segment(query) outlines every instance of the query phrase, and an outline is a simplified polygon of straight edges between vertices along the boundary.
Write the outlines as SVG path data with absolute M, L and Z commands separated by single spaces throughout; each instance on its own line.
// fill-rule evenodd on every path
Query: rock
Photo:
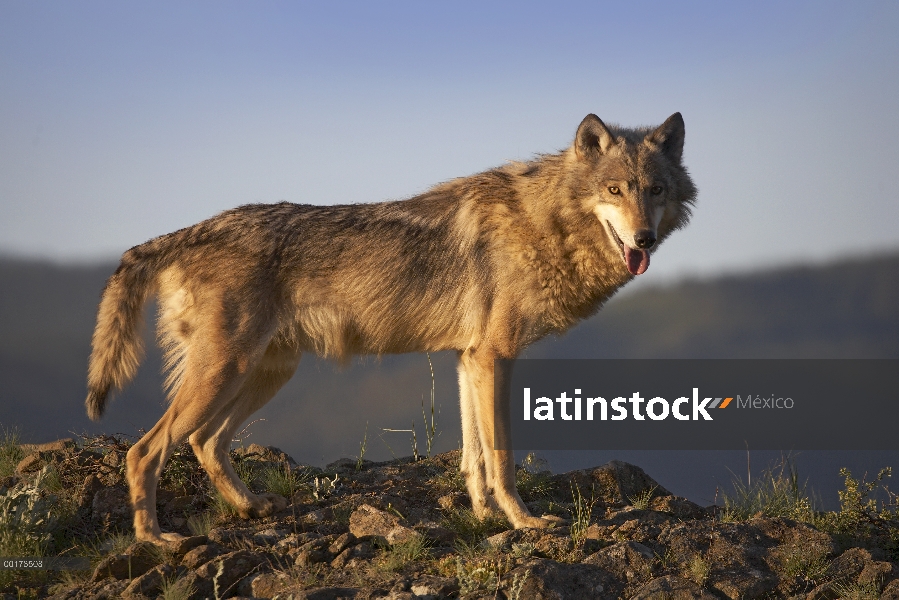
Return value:
M 337 569 L 345 568 L 356 562 L 373 558 L 376 553 L 372 545 L 368 542 L 363 542 L 354 546 L 345 549 L 331 561 L 331 567 Z
M 160 561 L 160 553 L 151 542 L 135 542 L 122 554 L 107 556 L 98 564 L 93 573 L 91 581 L 96 582 L 111 577 L 115 579 L 132 579 L 140 576 L 156 566 Z
M 36 452 L 27 456 L 20 461 L 15 468 L 15 472 L 17 475 L 21 475 L 38 471 L 42 468 L 43 462 L 39 453 Z
M 334 538 L 330 536 L 329 536 L 312 541 L 300 547 L 296 555 L 295 564 L 298 566 L 309 566 L 316 563 L 327 562 L 331 561 L 333 556 L 328 549 Z
M 419 532 L 429 541 L 438 546 L 442 546 L 451 547 L 455 541 L 457 537 L 455 532 L 443 527 L 436 525 L 430 525 L 420 529 Z
M 292 583 L 288 575 L 280 573 L 265 573 L 249 577 L 249 590 L 245 590 L 240 588 L 239 592 L 245 595 L 260 598 L 271 598 L 283 589 Z
M 351 600 L 361 596 L 361 590 L 355 588 L 333 587 L 325 587 L 302 591 L 294 596 L 295 600 Z
M 114 468 L 119 468 L 124 464 L 124 460 L 122 455 L 115 451 L 111 451 L 104 455 L 102 460 L 102 464 Z
M 399 519 L 396 515 L 380 510 L 364 503 L 356 509 L 350 516 L 350 532 L 358 538 L 381 538 L 392 545 L 408 541 L 419 536 L 417 532 L 400 524 Z
M 96 492 L 91 502 L 91 511 L 93 520 L 108 528 L 118 527 L 122 529 L 130 527 L 132 516 L 130 497 L 127 488 L 115 486 L 117 487 L 105 487 Z
M 218 557 L 204 564 L 195 571 L 196 575 L 203 580 L 211 581 L 214 596 L 226 598 L 232 596 L 239 581 L 248 575 L 257 571 L 265 564 L 265 559 L 258 554 L 245 550 L 239 550 Z
M 188 509 L 193 505 L 194 497 L 192 496 L 175 496 L 166 502 L 163 510 L 166 512 L 182 512 Z
M 717 600 L 716 596 L 701 588 L 693 582 L 674 575 L 669 575 L 664 577 L 653 579 L 638 590 L 631 600 Z
M 328 548 L 329 553 L 336 556 L 348 548 L 354 545 L 357 541 L 356 536 L 351 533 L 344 533 L 332 542 Z
M 410 585 L 410 591 L 414 597 L 420 600 L 437 600 L 450 597 L 456 594 L 459 590 L 459 584 L 455 578 L 441 577 L 426 575 L 413 581 Z
M 356 459 L 348 458 L 341 458 L 336 461 L 330 463 L 325 466 L 325 470 L 329 472 L 343 473 L 354 472 L 356 469 Z
M 899 578 L 891 582 L 883 589 L 881 593 L 880 600 L 899 600 Z
M 588 493 L 591 489 L 595 490 L 597 497 L 608 504 L 631 504 L 633 499 L 652 490 L 653 496 L 671 496 L 671 493 L 648 475 L 639 467 L 622 461 L 614 460 L 602 466 L 591 470 L 575 471 L 561 476 L 573 482 L 583 493 Z
M 645 581 L 651 579 L 653 562 L 656 555 L 651 549 L 640 543 L 627 541 L 614 544 L 600 550 L 583 561 L 584 564 L 591 564 L 602 568 L 611 573 L 621 580 L 628 582 L 635 581 Z
M 41 444 L 21 444 L 20 447 L 27 452 L 55 452 L 64 451 L 75 447 L 75 441 L 71 438 L 63 438 L 58 440 Z
M 574 598 L 581 600 L 603 600 L 620 597 L 625 586 L 616 580 L 610 573 L 597 566 L 585 564 L 571 564 L 542 559 L 531 559 L 522 565 L 514 569 L 504 577 L 504 581 L 512 582 L 517 579 L 520 585 L 519 597 L 531 600 L 552 600 Z
M 282 463 L 286 462 L 292 466 L 298 465 L 289 455 L 278 448 L 273 446 L 264 446 L 254 443 L 244 448 L 239 448 L 233 451 L 238 455 L 247 458 L 277 463 Z
M 657 496 L 652 499 L 650 506 L 652 510 L 667 513 L 681 519 L 700 519 L 708 516 L 706 509 L 684 498 L 669 495 L 667 496 Z
M 208 540 L 207 536 L 191 536 L 182 538 L 171 545 L 171 551 L 177 556 L 182 557 L 190 551 L 196 548 L 207 544 L 209 540 Z
M 835 579 L 841 579 L 855 581 L 864 569 L 866 564 L 872 562 L 872 558 L 870 552 L 861 548 L 850 548 L 833 560 L 829 566 L 827 575 Z
M 218 544 L 214 543 L 198 546 L 188 551 L 183 557 L 181 561 L 181 565 L 189 569 L 194 569 L 227 552 L 227 550 Z
M 176 569 L 172 566 L 167 564 L 159 565 L 140 576 L 132 580 L 123 593 L 123 597 L 139 595 L 148 596 L 154 596 L 160 592 L 164 582 L 171 579 L 176 576 Z
M 437 500 L 438 506 L 444 510 L 451 510 L 459 507 L 463 505 L 464 494 L 457 492 L 452 493 L 440 496 Z
M 857 583 L 863 585 L 882 585 L 899 577 L 899 572 L 893 564 L 883 561 L 873 561 L 866 564 L 857 579 Z

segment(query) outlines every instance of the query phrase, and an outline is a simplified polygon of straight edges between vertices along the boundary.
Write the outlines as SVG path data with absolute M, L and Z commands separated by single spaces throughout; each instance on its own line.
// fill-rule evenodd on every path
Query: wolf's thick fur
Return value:
M 161 543 L 179 536 L 160 532 L 155 509 L 156 485 L 171 451 L 187 438 L 218 491 L 245 517 L 270 515 L 287 505 L 279 495 L 253 495 L 235 474 L 226 454 L 236 429 L 292 376 L 303 351 L 344 361 L 353 355 L 457 350 L 463 433 L 462 471 L 477 515 L 499 507 L 515 527 L 545 526 L 548 521 L 531 516 L 516 492 L 512 452 L 494 449 L 494 441 L 509 438 L 509 421 L 495 422 L 495 403 L 506 415 L 509 398 L 494 398 L 495 358 L 514 358 L 523 348 L 551 332 L 562 332 L 594 312 L 618 289 L 649 266 L 649 249 L 687 222 L 696 190 L 682 163 L 684 122 L 677 112 L 658 128 L 609 128 L 593 114 L 581 121 L 573 145 L 563 152 L 453 180 L 408 200 L 344 206 L 246 205 L 128 250 L 102 294 L 89 369 L 87 412 L 99 419 L 111 391 L 120 389 L 134 376 L 141 354 L 142 306 L 154 292 L 159 298 L 159 337 L 165 350 L 171 405 L 162 418 L 128 453 L 127 467 L 137 538 Z

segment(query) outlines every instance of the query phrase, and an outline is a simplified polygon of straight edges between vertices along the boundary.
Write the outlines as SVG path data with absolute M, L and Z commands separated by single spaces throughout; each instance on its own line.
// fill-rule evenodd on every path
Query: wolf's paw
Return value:
M 169 547 L 177 546 L 181 540 L 185 539 L 184 535 L 172 532 L 162 532 L 157 535 L 150 532 L 136 532 L 135 537 L 138 541 L 145 542 L 150 542 L 158 546 Z
M 253 505 L 248 512 L 248 518 L 258 518 L 270 516 L 279 512 L 287 507 L 288 503 L 287 499 L 277 494 L 266 493 L 257 495 Z
M 551 515 L 545 515 L 542 517 L 535 517 L 531 516 L 523 517 L 515 522 L 515 529 L 530 528 L 536 528 L 541 529 L 554 527 L 564 523 L 564 520 L 558 517 Z

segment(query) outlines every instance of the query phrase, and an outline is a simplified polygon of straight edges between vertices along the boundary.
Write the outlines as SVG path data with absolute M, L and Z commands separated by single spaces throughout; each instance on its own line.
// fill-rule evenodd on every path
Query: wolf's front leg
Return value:
M 477 438 L 480 442 L 478 455 L 483 466 L 485 495 L 493 498 L 515 528 L 534 527 L 547 527 L 551 525 L 550 521 L 532 516 L 518 494 L 516 487 L 514 458 L 510 443 L 511 433 L 508 386 L 508 368 L 500 362 L 495 369 L 494 354 L 489 352 L 469 350 L 460 356 L 460 383 L 467 378 L 471 416 L 477 431 Z M 473 486 L 471 474 L 468 474 L 468 485 L 474 507 L 476 497 L 480 500 L 482 491 L 476 487 L 479 482 L 475 480 Z M 474 453 L 469 453 L 468 457 L 464 446 L 462 467 L 464 472 L 466 468 L 474 468 Z M 494 397 L 494 377 L 499 385 L 495 388 L 506 392 Z M 463 435 L 466 428 L 465 411 L 463 407 Z M 501 450 L 496 450 L 494 440 L 500 441 Z
M 478 413 L 473 390 L 464 362 L 460 360 L 458 368 L 462 433 L 463 444 L 460 465 L 460 471 L 465 480 L 475 516 L 482 519 L 499 510 L 498 506 L 489 489 L 485 458 L 479 435 L 478 424 Z

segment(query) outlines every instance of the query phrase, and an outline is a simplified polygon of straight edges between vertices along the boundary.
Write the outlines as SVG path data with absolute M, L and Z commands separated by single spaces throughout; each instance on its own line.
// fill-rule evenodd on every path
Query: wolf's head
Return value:
M 574 153 L 581 172 L 577 194 L 585 209 L 593 213 L 608 236 L 608 242 L 618 250 L 626 268 L 633 275 L 643 274 L 649 266 L 651 252 L 668 233 L 686 224 L 690 214 L 689 207 L 696 195 L 696 189 L 682 164 L 685 129 L 681 113 L 675 113 L 657 128 L 626 129 L 606 126 L 595 114 L 587 115 L 578 128 L 574 144 Z

